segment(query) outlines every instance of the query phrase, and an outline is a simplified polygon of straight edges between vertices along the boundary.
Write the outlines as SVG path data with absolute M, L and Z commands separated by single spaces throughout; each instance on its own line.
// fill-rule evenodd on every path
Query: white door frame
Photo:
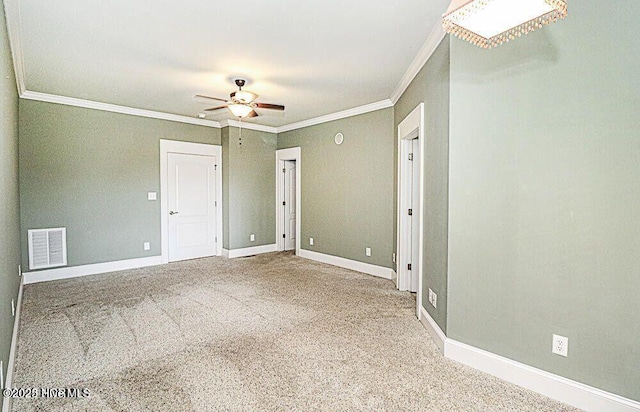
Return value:
M 424 130 L 424 103 L 420 103 L 398 126 L 398 190 L 397 197 L 398 201 L 397 210 L 397 251 L 398 289 L 407 290 L 410 283 L 410 274 L 406 266 L 409 261 L 412 265 L 412 271 L 417 271 L 418 279 L 418 288 L 416 300 L 416 313 L 419 320 L 421 316 L 423 279 L 424 215 L 424 162 L 425 154 L 424 147 L 425 143 Z M 418 213 L 419 240 L 418 245 L 418 262 L 411 262 L 411 250 L 406 245 L 411 235 L 411 228 L 408 217 L 406 207 L 411 197 L 412 188 L 406 178 L 407 174 L 412 172 L 412 165 L 408 158 L 412 145 L 411 141 L 417 136 L 419 140 L 419 147 L 420 153 L 418 157 L 419 177 L 419 188 L 418 205 L 413 207 L 414 215 Z
M 216 156 L 216 171 L 215 175 L 216 183 L 216 235 L 217 239 L 216 246 L 215 255 L 219 257 L 222 253 L 223 238 L 222 223 L 222 208 L 223 204 L 222 199 L 222 147 L 214 145 L 160 139 L 160 170 L 161 184 L 160 189 L 161 211 L 161 257 L 162 263 L 169 263 L 168 206 L 168 162 L 168 153 L 175 153 L 208 156 Z
M 293 147 L 295 148 L 281 149 L 276 151 L 276 247 L 276 251 L 284 251 L 285 245 L 282 235 L 284 228 L 284 221 L 282 212 L 282 206 L 281 199 L 283 198 L 284 190 L 282 181 L 279 177 L 284 166 L 284 161 L 288 160 L 292 160 L 296 161 L 296 231 L 295 254 L 299 256 L 300 249 L 302 217 L 301 200 L 302 195 L 301 186 L 301 147 Z

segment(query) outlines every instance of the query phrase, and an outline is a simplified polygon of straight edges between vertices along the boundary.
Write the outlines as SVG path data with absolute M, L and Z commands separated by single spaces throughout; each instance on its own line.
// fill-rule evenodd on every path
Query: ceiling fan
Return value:
M 202 95 L 195 95 L 198 97 L 210 99 L 225 102 L 225 104 L 220 106 L 204 109 L 206 111 L 213 111 L 225 108 L 227 108 L 236 116 L 240 118 L 250 118 L 259 116 L 257 112 L 254 110 L 255 108 L 277 110 L 282 111 L 286 108 L 282 105 L 254 102 L 258 95 L 249 91 L 242 90 L 242 88 L 246 82 L 244 79 L 236 79 L 235 83 L 240 90 L 230 93 L 230 99 L 224 99 Z

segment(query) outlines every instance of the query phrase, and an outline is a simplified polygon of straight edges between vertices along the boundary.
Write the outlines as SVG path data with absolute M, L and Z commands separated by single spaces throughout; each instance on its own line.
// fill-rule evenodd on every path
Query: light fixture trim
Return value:
M 566 0 L 528 0 L 524 1 L 502 0 L 453 0 L 448 10 L 443 16 L 443 29 L 447 32 L 483 48 L 491 48 L 514 39 L 558 20 L 566 17 L 567 13 Z

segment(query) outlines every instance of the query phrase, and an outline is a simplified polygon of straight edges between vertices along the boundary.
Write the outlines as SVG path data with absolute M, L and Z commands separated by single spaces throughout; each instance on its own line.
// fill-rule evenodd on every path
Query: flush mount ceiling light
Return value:
M 443 27 L 446 32 L 485 49 L 494 47 L 509 41 L 549 24 L 565 18 L 567 14 L 566 0 L 452 0 L 447 12 L 443 16 Z

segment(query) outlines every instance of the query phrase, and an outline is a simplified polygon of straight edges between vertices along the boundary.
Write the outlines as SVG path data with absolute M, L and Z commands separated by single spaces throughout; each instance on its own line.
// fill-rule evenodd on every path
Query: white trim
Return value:
M 8 388 L 12 387 L 13 376 L 15 361 L 17 354 L 18 332 L 20 321 L 24 281 L 24 277 L 22 277 L 20 283 L 15 313 L 13 331 L 7 367 L 7 373 L 3 388 Z M 11 402 L 10 398 L 3 398 L 2 412 L 9 412 L 9 405 Z
M 29 91 L 24 91 L 19 97 L 26 99 L 66 105 L 85 108 L 137 116 L 177 122 L 216 128 L 220 128 L 220 124 L 214 121 L 167 113 L 129 107 L 69 97 Z
M 296 233 L 295 252 L 298 256 L 300 252 L 302 217 L 302 211 L 301 204 L 302 192 L 301 187 L 302 183 L 301 174 L 302 164 L 300 147 L 293 147 L 295 148 L 281 149 L 276 151 L 276 233 L 276 241 L 277 251 L 283 251 L 285 245 L 281 236 L 283 224 L 281 213 L 279 213 L 280 209 L 283 189 L 280 177 L 280 171 L 283 166 L 280 163 L 286 160 L 296 160 Z
M 396 248 L 398 267 L 398 289 L 408 291 L 410 283 L 410 276 L 405 268 L 406 263 L 412 263 L 412 266 L 417 266 L 418 286 L 416 304 L 416 315 L 419 320 L 421 316 L 423 280 L 424 242 L 424 167 L 426 155 L 425 150 L 425 143 L 424 104 L 422 101 L 410 114 L 406 116 L 398 126 L 398 165 L 397 178 L 398 182 L 397 193 L 397 238 Z M 419 146 L 418 164 L 419 170 L 419 196 L 417 208 L 418 212 L 418 262 L 411 262 L 411 251 L 401 247 L 407 241 L 402 238 L 407 235 L 402 229 L 407 225 L 405 221 L 407 216 L 402 212 L 405 210 L 403 192 L 413 188 L 406 188 L 406 179 L 402 178 L 407 173 L 408 159 L 407 161 L 409 140 L 416 136 L 416 130 Z
M 444 355 L 445 351 L 445 343 L 447 339 L 446 335 L 435 321 L 429 314 L 424 307 L 420 307 L 421 316 L 419 318 L 420 321 L 427 331 L 428 331 L 437 347 L 439 348 L 441 353 Z
M 239 128 L 265 132 L 277 134 L 279 130 L 275 127 L 267 126 L 253 123 L 245 122 L 241 122 L 236 120 L 230 119 L 226 119 L 220 122 L 220 127 L 235 127 Z
M 268 253 L 276 251 L 276 244 L 270 244 L 266 245 L 256 246 L 251 247 L 235 249 L 228 250 L 223 248 L 222 255 L 223 256 L 230 259 L 249 256 L 260 254 Z
M 356 271 L 390 280 L 393 278 L 393 269 L 362 262 L 352 260 L 344 258 L 312 251 L 300 249 L 298 256 L 307 259 L 340 267 Z
M 433 54 L 439 45 L 445 37 L 445 33 L 440 24 L 436 24 L 427 38 L 422 47 L 404 74 L 402 78 L 391 95 L 390 100 L 394 105 L 397 102 L 419 72 Z
M 629 399 L 562 377 L 474 347 L 448 338 L 445 342 L 445 357 L 452 359 L 507 381 L 542 394 L 549 397 L 587 411 L 618 412 L 640 411 L 640 402 Z
M 640 410 L 640 402 L 625 398 L 530 366 L 448 338 L 425 309 L 421 307 L 421 316 L 420 321 L 431 336 L 433 340 L 445 357 L 459 362 L 509 382 L 587 411 L 601 412 L 628 412 Z
M 4 0 L 5 17 L 7 28 L 9 44 L 11 51 L 18 95 L 22 95 L 26 92 L 25 79 L 24 58 L 22 44 L 22 39 L 20 25 L 21 18 L 20 15 L 20 9 L 18 0 Z
M 169 246 L 168 223 L 167 219 L 168 215 L 168 196 L 166 196 L 168 189 L 168 177 L 167 173 L 168 165 L 168 153 L 175 153 L 190 154 L 208 156 L 215 156 L 217 165 L 216 172 L 216 200 L 218 203 L 216 210 L 216 235 L 217 239 L 215 255 L 219 257 L 222 253 L 223 237 L 223 206 L 222 175 L 223 164 L 222 162 L 222 146 L 169 140 L 160 139 L 160 176 L 161 186 L 160 190 L 161 208 L 161 249 L 162 263 L 169 263 Z
M 392 100 L 386 99 L 381 101 L 337 112 L 314 118 L 286 125 L 281 126 L 277 128 L 277 133 L 280 133 L 302 128 L 320 124 L 332 121 L 346 118 L 379 110 L 391 107 L 393 106 Z
M 133 259 L 76 266 L 23 273 L 23 283 L 28 284 L 65 279 L 105 273 L 139 268 L 158 265 L 162 264 L 161 256 L 153 256 L 151 257 L 139 258 Z

